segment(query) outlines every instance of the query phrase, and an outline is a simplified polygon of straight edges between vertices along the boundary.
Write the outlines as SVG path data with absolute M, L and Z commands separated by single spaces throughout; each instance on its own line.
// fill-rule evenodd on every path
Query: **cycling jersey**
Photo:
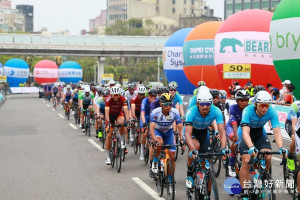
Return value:
M 101 109 L 105 109 L 105 101 L 103 97 L 99 97 L 96 102 L 98 107 Z
M 131 100 L 131 104 L 135 104 L 135 113 L 140 113 L 141 109 L 142 102 L 144 98 L 143 99 L 139 99 L 138 95 L 136 96 L 134 96 Z
M 119 99 L 117 100 L 119 101 L 114 101 L 112 97 L 110 97 L 106 100 L 105 104 L 105 108 L 109 108 L 109 114 L 112 115 L 119 115 L 122 111 L 123 106 L 127 106 L 127 103 L 126 98 L 120 95 Z
M 201 130 L 206 129 L 210 126 L 215 119 L 218 125 L 219 124 L 224 123 L 223 118 L 222 112 L 218 108 L 213 105 L 211 105 L 208 115 L 204 116 L 206 117 L 201 116 L 197 106 L 194 106 L 189 109 L 188 110 L 186 116 L 186 125 L 191 125 L 195 129 Z
M 229 109 L 229 119 L 227 123 L 225 128 L 226 130 L 227 135 L 230 137 L 232 136 L 230 136 L 233 132 L 233 126 L 231 125 L 236 124 L 238 126 L 239 126 L 242 118 L 242 109 L 241 111 L 238 105 L 239 104 L 233 104 L 235 105 L 231 105 Z
M 164 133 L 171 129 L 172 129 L 172 125 L 175 120 L 176 124 L 182 123 L 179 112 L 174 108 L 171 109 L 169 113 L 169 115 L 165 116 L 162 112 L 162 108 L 160 107 L 153 110 L 150 117 L 150 122 L 152 122 L 156 123 L 156 125 L 155 129 L 156 129 Z
M 47 90 L 47 92 L 51 92 L 52 88 L 51 85 L 48 85 Z
M 194 89 L 193 94 L 194 96 L 198 96 L 197 95 L 199 88 L 195 88 L 197 89 Z
M 138 93 L 136 92 L 138 91 L 134 91 L 133 94 L 129 94 L 131 93 L 128 91 L 126 91 L 124 95 L 126 99 L 128 99 L 130 103 L 131 101 L 131 100 L 135 95 L 136 97 Z
M 71 96 L 73 92 L 71 89 L 70 91 L 66 90 L 64 93 L 66 97 L 65 100 L 65 102 L 69 102 L 71 98 Z
M 57 87 L 53 87 L 53 93 L 56 94 L 58 93 L 58 88 Z
M 181 96 L 177 93 L 176 93 L 174 97 L 173 103 L 176 105 L 178 103 L 180 105 L 182 105 L 183 104 Z
M 148 97 L 144 98 L 142 101 L 141 108 L 141 112 L 144 112 L 146 116 L 147 114 L 149 117 L 150 113 L 150 102 Z
M 291 104 L 290 108 L 291 108 L 288 114 L 287 119 L 290 120 L 294 118 L 299 118 L 300 116 L 300 111 L 298 111 L 298 107 L 300 107 L 300 101 L 296 101 L 292 104 Z
M 153 110 L 159 107 L 160 107 L 159 99 L 156 100 L 150 103 L 150 112 L 151 114 Z
M 83 106 L 85 110 L 89 105 L 92 105 L 92 99 L 94 99 L 94 95 L 90 92 L 89 96 L 86 96 L 85 93 L 82 93 L 79 97 L 79 99 L 83 101 Z
M 194 96 L 190 98 L 189 103 L 189 107 L 187 108 L 191 108 L 192 106 L 196 105 L 197 99 L 196 101 L 196 96 Z

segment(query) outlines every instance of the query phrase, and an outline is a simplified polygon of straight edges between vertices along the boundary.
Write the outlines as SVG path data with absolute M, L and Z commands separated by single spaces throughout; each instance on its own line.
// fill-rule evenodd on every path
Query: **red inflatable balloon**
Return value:
M 197 84 L 200 80 L 205 81 L 209 88 L 224 89 L 224 87 L 222 83 L 219 79 L 214 63 L 214 39 L 217 32 L 222 23 L 218 21 L 209 22 L 203 23 L 194 28 L 188 35 L 185 40 L 184 46 L 183 47 L 184 67 L 183 69 L 186 76 L 190 82 L 197 86 Z
M 42 60 L 37 63 L 34 68 L 34 77 L 36 82 L 40 84 L 45 83 L 53 83 L 57 81 L 58 77 L 58 67 L 55 62 L 54 62 L 50 60 Z
M 269 29 L 272 16 L 272 12 L 261 10 L 253 9 L 251 10 L 245 10 L 237 13 L 229 17 L 222 25 L 219 29 L 215 39 L 215 63 L 217 68 L 218 74 L 224 85 L 227 89 L 233 82 L 238 81 L 242 87 L 250 80 L 252 81 L 253 85 L 261 85 L 265 86 L 269 83 L 278 88 L 283 87 L 273 64 L 271 52 L 271 48 L 269 38 Z

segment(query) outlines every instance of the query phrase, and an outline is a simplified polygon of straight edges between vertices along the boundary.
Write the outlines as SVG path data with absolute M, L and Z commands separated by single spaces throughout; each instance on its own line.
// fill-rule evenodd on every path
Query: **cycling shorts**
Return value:
M 204 129 L 200 130 L 193 128 L 192 135 L 192 139 L 197 139 L 200 145 L 200 149 L 198 151 L 199 153 L 203 153 L 210 152 L 212 151 L 211 147 L 209 134 L 208 129 Z
M 114 115 L 110 114 L 109 116 L 110 122 L 113 126 L 115 123 L 115 121 L 118 121 L 118 118 L 123 117 L 124 117 L 123 111 L 121 111 L 118 115 Z
M 149 126 L 150 119 L 150 115 L 145 115 L 145 123 Z M 140 126 L 142 129 L 143 125 L 142 118 L 140 116 Z
M 78 102 L 78 98 L 73 98 L 75 97 L 72 98 L 73 102 L 79 103 Z
M 286 132 L 288 133 L 290 137 L 291 137 L 291 136 L 293 133 L 292 127 L 292 123 L 291 120 L 287 119 L 285 125 Z
M 53 95 L 56 96 L 57 94 L 57 92 L 53 92 Z
M 105 109 L 101 109 L 100 107 L 100 115 L 104 115 L 105 117 Z
M 258 150 L 265 149 L 270 149 L 271 151 L 271 145 L 266 132 L 264 128 L 251 128 L 250 126 L 250 136 L 252 141 L 254 145 Z M 248 154 L 249 147 L 246 144 L 243 138 L 239 138 L 239 151 L 241 155 Z M 256 138 L 251 137 L 251 135 L 255 135 L 260 135 L 260 137 Z
M 69 102 L 71 99 L 71 95 L 70 97 L 66 97 L 65 102 Z
M 172 128 L 170 129 L 166 132 L 162 132 L 157 129 L 155 129 L 155 136 L 158 137 L 162 138 L 162 139 L 164 143 L 164 145 L 173 145 L 175 144 L 175 140 L 173 132 L 173 129 Z M 175 152 L 176 150 L 176 146 L 173 146 L 168 148 L 169 150 Z
M 229 125 L 226 125 L 225 130 L 226 128 L 226 133 L 228 138 L 231 140 L 232 136 L 234 135 L 233 131 L 233 127 Z

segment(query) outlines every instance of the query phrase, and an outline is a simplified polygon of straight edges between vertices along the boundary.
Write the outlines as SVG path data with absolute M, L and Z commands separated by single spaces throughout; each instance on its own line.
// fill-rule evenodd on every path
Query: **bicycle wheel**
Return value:
M 134 154 L 137 154 L 139 146 L 139 132 L 135 132 L 134 143 L 133 148 L 134 146 Z
M 105 146 L 106 136 L 106 132 L 105 128 L 103 129 L 101 130 L 103 130 L 102 137 L 102 138 L 99 139 L 102 140 L 102 148 L 106 147 Z
M 116 152 L 116 169 L 118 173 L 120 172 L 121 168 L 122 159 L 122 155 L 121 142 L 119 137 L 117 137 L 116 146 L 115 150 Z
M 264 199 L 275 200 L 276 198 L 276 194 L 274 192 L 275 188 L 274 184 L 270 184 L 268 184 L 272 182 L 273 183 L 273 180 L 271 176 L 268 172 L 266 172 L 263 174 L 262 181 L 262 189 L 261 187 L 258 197 L 259 195 L 259 199 Z
M 167 199 L 170 200 L 174 200 L 175 198 L 175 187 L 174 172 L 172 163 L 171 159 L 168 159 L 167 164 L 167 173 L 168 173 L 166 177 L 167 185 Z M 169 176 L 171 176 L 171 181 L 169 180 Z
M 175 157 L 175 161 L 177 161 L 177 159 L 179 152 L 179 147 L 178 149 L 179 146 L 176 147 Z M 180 142 L 178 138 L 178 135 L 176 135 L 176 144 L 179 145 L 181 144 L 179 144 Z
M 212 171 L 209 171 L 208 173 L 208 177 L 205 177 L 206 184 L 205 191 L 205 196 L 209 196 L 209 198 L 203 198 L 205 199 L 218 200 L 219 198 L 218 189 L 215 177 Z M 208 193 L 208 186 L 210 182 L 211 184 L 211 190 L 209 195 Z
M 76 123 L 77 125 L 78 119 L 78 110 L 77 105 L 75 105 L 74 112 L 75 125 Z
M 85 121 L 84 125 L 85 131 L 86 136 L 87 134 L 87 126 L 88 128 L 87 116 L 84 117 Z
M 212 170 L 216 178 L 217 177 L 218 177 L 220 173 L 221 167 L 221 161 L 222 157 L 220 156 L 213 156 L 212 161 Z M 220 153 L 221 149 L 220 151 L 220 144 L 218 140 L 217 142 L 213 143 L 212 144 L 213 153 Z
M 294 174 L 289 172 L 288 165 L 287 167 L 287 162 L 284 162 L 283 165 L 283 173 L 284 181 L 284 185 L 287 186 L 287 184 L 285 183 L 292 181 L 294 178 Z M 287 190 L 290 195 L 292 191 L 290 187 L 286 187 Z
M 230 149 L 230 144 L 229 139 L 230 138 L 226 137 L 226 144 L 225 148 Z M 226 160 L 222 159 L 221 158 L 223 166 L 225 169 L 226 167 Z
M 159 170 L 157 178 L 155 179 L 156 181 L 156 185 L 157 191 L 159 196 L 161 197 L 163 196 L 164 184 L 163 177 L 163 173 L 164 172 L 160 171 Z
M 146 166 L 148 164 L 149 156 L 149 149 L 150 148 L 146 147 L 144 149 L 144 162 Z
M 115 142 L 112 142 L 112 147 L 110 151 L 111 166 L 113 169 L 115 162 L 115 150 L 116 146 Z
M 88 136 L 90 137 L 90 132 L 91 128 L 90 117 L 88 113 L 87 115 L 87 128 L 86 132 L 88 132 Z

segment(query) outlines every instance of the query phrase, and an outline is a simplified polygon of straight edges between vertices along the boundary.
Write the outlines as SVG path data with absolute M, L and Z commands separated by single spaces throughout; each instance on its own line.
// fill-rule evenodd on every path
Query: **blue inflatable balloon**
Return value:
M 77 83 L 78 81 L 82 80 L 83 75 L 82 68 L 77 62 L 73 61 L 65 61 L 59 68 L 59 79 L 63 82 L 68 83 L 72 82 L 73 83 Z
M 29 76 L 29 67 L 27 63 L 23 60 L 21 59 L 15 58 L 7 61 L 4 66 L 4 76 L 7 76 L 7 82 L 9 83 L 10 87 L 19 87 L 19 84 L 22 83 L 26 82 Z
M 4 68 L 1 62 L 0 63 L 0 76 L 4 76 Z
M 183 61 L 182 48 L 186 37 L 193 28 L 186 28 L 179 30 L 170 36 L 165 45 L 163 51 L 163 66 L 165 74 L 167 78 L 168 82 L 174 81 L 178 83 L 178 92 L 181 94 L 193 94 L 194 89 L 196 88 L 186 77 L 183 70 Z

